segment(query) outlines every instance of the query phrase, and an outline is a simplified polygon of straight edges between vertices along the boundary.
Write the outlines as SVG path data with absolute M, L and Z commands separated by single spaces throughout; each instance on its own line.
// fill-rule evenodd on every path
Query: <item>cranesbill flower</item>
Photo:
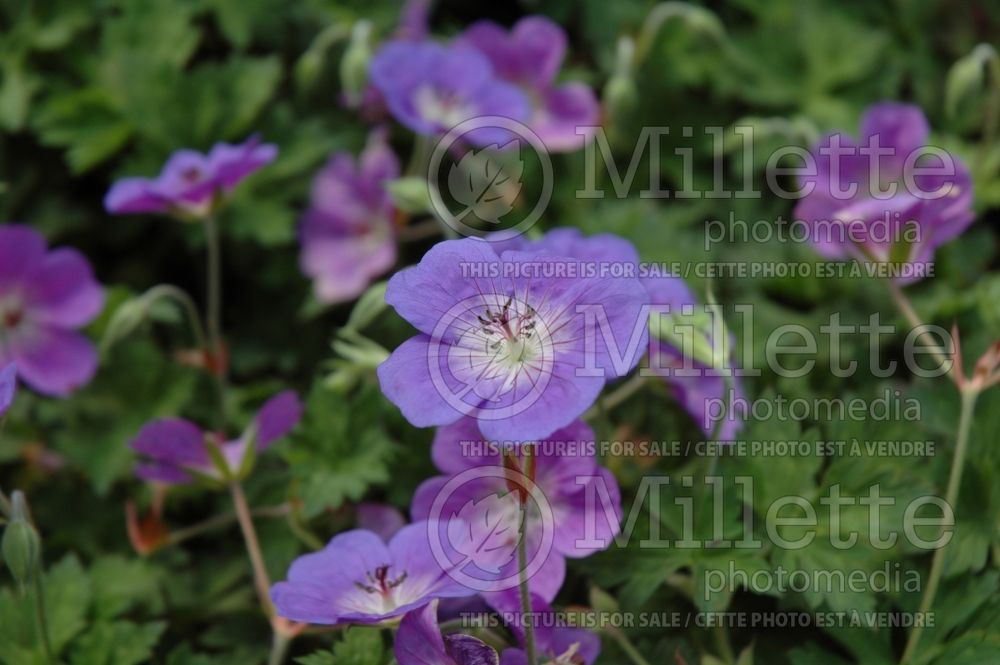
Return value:
M 423 607 L 405 614 L 395 635 L 394 651 L 398 665 L 498 665 L 498 656 L 495 650 L 476 638 L 462 634 L 451 634 L 442 636 L 438 623 L 437 610 L 437 601 L 433 601 Z
M 451 424 L 466 415 L 475 418 L 483 435 L 490 440 L 531 440 L 545 437 L 579 417 L 596 399 L 607 380 L 627 374 L 643 354 L 647 332 L 643 316 L 647 294 L 637 278 L 614 278 L 584 274 L 578 261 L 568 257 L 511 251 L 498 255 L 487 241 L 472 238 L 439 242 L 417 265 L 396 273 L 389 282 L 385 300 L 421 332 L 401 345 L 377 370 L 382 390 L 412 424 L 422 427 Z
M 225 481 L 248 474 L 256 455 L 287 434 L 298 424 L 302 413 L 302 405 L 297 394 L 289 390 L 275 395 L 264 404 L 243 434 L 235 440 L 225 441 L 221 435 L 203 431 L 190 421 L 180 418 L 168 418 L 154 421 L 145 425 L 131 442 L 131 447 L 144 458 L 136 467 L 136 475 L 146 480 L 172 484 L 183 484 L 199 479 L 214 481 Z
M 7 365 L 0 367 L 0 417 L 2 417 L 8 410 L 13 402 L 16 392 L 16 365 L 13 363 L 8 363 Z
M 593 90 L 582 83 L 574 82 L 557 85 L 555 81 L 565 56 L 567 44 L 566 34 L 559 25 L 542 16 L 530 16 L 522 19 L 509 31 L 490 21 L 479 21 L 471 26 L 457 38 L 457 43 L 470 46 L 483 53 L 490 61 L 497 75 L 521 88 L 532 102 L 532 112 L 528 124 L 539 136 L 549 151 L 560 152 L 576 150 L 582 146 L 592 131 L 583 129 L 599 125 L 600 107 Z
M 468 47 L 442 45 L 430 42 L 393 41 L 384 45 L 372 60 L 369 71 L 370 81 L 382 94 L 390 111 L 399 122 L 418 134 L 431 136 L 446 132 L 466 120 L 484 116 L 500 116 L 520 121 L 527 120 L 530 110 L 529 101 L 517 87 L 494 76 L 490 63 L 482 54 Z M 482 145 L 510 141 L 509 131 L 495 128 L 481 128 L 462 135 L 470 141 Z
M 552 534 L 552 550 L 543 566 L 532 578 L 532 590 L 548 600 L 555 598 L 566 572 L 562 557 L 583 558 L 608 547 L 620 528 L 620 491 L 613 475 L 598 464 L 594 454 L 594 432 L 583 422 L 578 420 L 552 434 L 536 446 L 532 446 L 534 461 L 533 481 L 551 510 L 550 514 L 542 512 L 530 497 L 525 504 L 528 511 L 522 532 L 528 540 L 529 559 L 539 551 L 545 530 Z M 485 442 L 473 418 L 464 418 L 455 423 L 438 429 L 432 448 L 432 459 L 443 475 L 428 479 L 418 487 L 411 505 L 413 519 L 448 519 L 457 516 L 471 525 L 492 519 L 498 522 L 493 531 L 507 534 L 509 551 L 513 551 L 522 534 L 519 495 L 499 471 L 514 463 L 522 474 L 526 472 L 523 446 L 507 454 L 513 459 L 502 459 L 499 442 Z M 499 580 L 517 580 L 517 561 L 512 561 L 501 569 Z M 482 472 L 471 474 L 454 489 L 446 489 L 453 478 L 470 470 Z M 494 501 L 490 497 L 504 497 L 508 501 Z M 435 503 L 446 490 L 447 498 Z M 485 511 L 491 512 L 493 516 L 480 515 Z
M 327 303 L 343 302 L 359 296 L 375 277 L 388 270 L 396 261 L 394 220 L 395 210 L 385 184 L 399 175 L 398 160 L 386 142 L 384 130 L 370 134 L 367 146 L 356 163 L 348 152 L 335 153 L 313 181 L 310 208 L 304 217 L 301 229 L 302 250 L 300 258 L 301 270 L 314 279 L 314 290 L 318 299 Z
M 695 420 L 706 436 L 712 436 L 721 405 L 726 404 L 719 440 L 731 440 L 739 431 L 746 416 L 744 394 L 738 377 L 732 377 L 732 393 L 726 391 L 724 378 L 703 361 L 685 357 L 685 342 L 679 341 L 680 345 L 651 336 L 649 347 L 649 364 L 652 372 L 663 377 L 671 387 L 678 402 Z M 520 235 L 505 237 L 502 232 L 488 236 L 494 247 L 500 252 L 512 249 L 535 253 L 549 252 L 572 257 L 591 265 L 593 270 L 619 272 L 631 265 L 639 275 L 639 256 L 634 246 L 626 240 L 613 234 L 600 234 L 585 236 L 576 228 L 556 228 L 535 241 Z M 664 275 L 655 277 L 645 277 L 641 280 L 648 293 L 651 306 L 666 307 L 665 317 L 681 315 L 685 325 L 691 324 L 695 315 L 706 312 L 683 280 L 675 276 Z M 704 346 L 711 350 L 712 340 L 706 336 Z M 660 326 L 667 326 L 669 319 L 663 319 Z
M 137 214 L 144 213 L 167 214 L 183 217 L 204 217 L 210 213 L 220 198 L 228 194 L 246 177 L 274 160 L 277 155 L 277 147 L 271 144 L 262 144 L 256 134 L 240 145 L 217 143 L 207 155 L 188 149 L 177 150 L 168 160 L 157 178 L 129 177 L 116 182 L 105 197 L 105 209 L 112 214 Z
M 531 619 L 535 626 L 535 643 L 538 662 L 547 665 L 592 665 L 600 654 L 601 648 L 600 637 L 588 630 L 561 625 L 566 622 L 555 615 L 554 609 L 543 599 L 533 593 L 531 597 L 532 613 Z M 517 592 L 513 590 L 489 597 L 489 603 L 500 615 L 502 620 L 507 623 L 520 642 L 524 643 L 523 617 Z M 507 648 L 501 655 L 501 665 L 528 665 L 527 652 L 518 648 Z
M 454 581 L 434 553 L 428 534 L 437 525 L 420 522 L 403 527 L 387 544 L 372 531 L 355 530 L 336 535 L 323 550 L 299 557 L 289 569 L 287 580 L 273 585 L 271 596 L 279 615 L 291 620 L 315 624 L 376 623 L 403 615 L 428 603 L 433 599 L 473 595 L 473 591 Z
M 76 250 L 68 248 L 48 250 L 45 238 L 35 230 L 23 225 L 0 225 L 0 365 L 15 362 L 19 378 L 40 393 L 63 397 L 90 381 L 97 368 L 97 354 L 91 342 L 75 330 L 91 322 L 103 308 L 104 294 L 86 258 Z
M 796 205 L 795 217 L 806 224 L 814 248 L 823 256 L 832 259 L 858 258 L 862 260 L 926 265 L 932 260 L 935 250 L 961 233 L 973 220 L 972 202 L 973 198 L 972 182 L 968 169 L 958 158 L 938 148 L 927 154 L 929 126 L 919 107 L 894 103 L 881 103 L 868 108 L 861 119 L 861 140 L 857 142 L 841 132 L 827 136 L 811 151 L 817 165 L 816 176 L 801 177 L 802 187 L 813 187 Z M 927 274 L 926 269 L 904 271 L 897 280 L 902 283 L 914 282 Z M 859 151 L 873 147 L 890 153 L 879 157 Z M 950 175 L 924 173 L 920 169 L 926 166 L 926 171 L 949 169 Z M 829 154 L 831 150 L 844 151 L 842 155 Z

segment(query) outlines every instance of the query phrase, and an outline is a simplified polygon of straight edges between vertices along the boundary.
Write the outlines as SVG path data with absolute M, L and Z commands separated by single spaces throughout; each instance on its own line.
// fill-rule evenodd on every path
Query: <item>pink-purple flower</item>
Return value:
M 815 174 L 802 177 L 800 182 L 807 192 L 797 205 L 794 217 L 806 224 L 812 244 L 819 253 L 830 259 L 856 258 L 876 262 L 901 262 L 915 268 L 901 274 L 898 281 L 908 283 L 926 276 L 935 250 L 964 231 L 974 219 L 972 182 L 968 169 L 957 157 L 939 148 L 928 148 L 929 126 L 923 113 L 918 107 L 897 103 L 881 103 L 868 108 L 862 117 L 860 142 L 842 133 L 834 133 L 824 138 L 811 152 L 817 166 Z
M 229 194 L 243 179 L 274 160 L 278 151 L 276 146 L 262 143 L 256 134 L 240 145 L 217 143 L 207 155 L 188 149 L 178 150 L 169 158 L 158 176 L 154 178 L 135 177 L 125 178 L 115 183 L 105 197 L 105 208 L 111 214 L 136 214 L 147 213 L 176 215 L 182 217 L 203 217 L 211 212 L 220 198 Z
M 494 526 L 494 532 L 507 534 L 509 550 L 513 552 L 522 534 L 528 539 L 529 559 L 539 555 L 547 557 L 532 579 L 532 590 L 548 600 L 555 598 L 566 572 L 563 557 L 582 558 L 607 548 L 619 531 L 621 515 L 619 487 L 613 475 L 596 462 L 594 432 L 579 419 L 534 445 L 518 447 L 511 455 L 521 474 L 525 473 L 524 448 L 532 448 L 534 460 L 533 481 L 549 509 L 543 512 L 530 497 L 526 502 L 528 513 L 522 529 L 518 493 L 499 471 L 513 463 L 501 457 L 502 442 L 485 442 L 473 418 L 464 418 L 455 423 L 438 429 L 433 443 L 432 457 L 437 468 L 444 474 L 426 480 L 416 491 L 411 506 L 412 518 L 446 520 L 458 516 L 467 523 L 476 524 L 492 519 L 505 521 L 506 526 Z M 499 580 L 517 580 L 518 571 L 515 559 L 500 568 Z M 546 529 L 552 535 L 551 552 L 540 552 Z M 450 481 L 461 473 L 470 476 L 452 490 Z M 483 515 L 484 510 L 492 512 L 492 516 Z M 466 474 L 470 469 L 481 473 Z
M 76 330 L 92 321 L 103 309 L 104 294 L 86 258 L 76 250 L 68 248 L 48 249 L 45 237 L 25 225 L 0 225 L 0 365 L 16 362 L 18 377 L 38 392 L 54 396 L 66 396 L 92 379 L 97 367 L 97 353 L 92 343 Z
M 479 21 L 471 26 L 457 38 L 457 43 L 475 48 L 488 58 L 498 76 L 520 87 L 532 102 L 532 111 L 528 124 L 539 135 L 549 152 L 563 152 L 579 149 L 592 132 L 590 128 L 599 124 L 600 108 L 593 90 L 582 83 L 574 82 L 559 84 L 555 82 L 566 53 L 567 39 L 564 30 L 550 19 L 540 16 L 530 16 L 522 19 L 508 31 L 491 21 Z
M 302 270 L 313 279 L 316 297 L 324 303 L 337 303 L 353 299 L 361 294 L 374 278 L 388 270 L 396 261 L 395 209 L 385 183 L 399 176 L 399 162 L 385 140 L 385 131 L 375 131 L 370 136 L 366 147 L 356 162 L 348 152 L 335 153 L 313 182 L 309 209 L 304 216 L 301 231 L 302 247 L 300 261 Z
M 153 421 L 145 425 L 131 442 L 131 446 L 143 459 L 136 465 L 136 475 L 143 479 L 169 484 L 182 484 L 201 479 L 212 481 L 227 481 L 248 473 L 256 455 L 287 434 L 298 424 L 302 413 L 302 403 L 294 391 L 288 390 L 275 395 L 262 406 L 247 429 L 235 440 L 225 441 L 222 435 L 203 431 L 195 424 L 183 418 L 169 418 Z
M 290 620 L 314 624 L 375 623 L 401 616 L 438 598 L 470 596 L 473 591 L 454 581 L 448 574 L 448 564 L 435 555 L 428 535 L 437 525 L 419 522 L 403 527 L 387 542 L 371 531 L 355 530 L 336 535 L 323 550 L 298 557 L 289 569 L 287 580 L 273 585 L 271 596 L 279 615 Z
M 607 381 L 628 373 L 640 360 L 646 341 L 645 306 L 648 296 L 638 279 L 585 274 L 576 258 L 506 250 L 499 256 L 490 242 L 472 238 L 440 242 L 418 264 L 394 275 L 387 286 L 386 301 L 420 333 L 404 343 L 377 369 L 382 390 L 412 424 L 421 427 L 447 425 L 467 416 L 475 418 L 483 435 L 490 440 L 532 440 L 542 438 L 573 422 L 593 404 Z
M 529 116 L 530 106 L 524 94 L 515 86 L 495 76 L 489 61 L 479 51 L 458 45 L 447 46 L 427 41 L 413 42 L 400 40 L 386 43 L 373 58 L 369 70 L 370 81 L 379 90 L 392 114 L 400 123 L 419 134 L 431 136 L 446 132 L 464 121 L 483 116 L 499 116 L 524 122 Z M 511 135 L 504 129 L 484 127 L 462 135 L 470 141 L 480 145 L 508 142 Z
M 7 365 L 0 367 L 0 417 L 6 414 L 13 402 L 16 392 L 16 365 L 13 363 L 8 363 Z
M 437 601 L 433 601 L 423 607 L 406 614 L 401 622 L 395 637 L 394 651 L 398 665 L 498 665 L 498 656 L 495 650 L 476 638 L 462 634 L 454 634 L 442 635 L 438 622 L 437 611 Z

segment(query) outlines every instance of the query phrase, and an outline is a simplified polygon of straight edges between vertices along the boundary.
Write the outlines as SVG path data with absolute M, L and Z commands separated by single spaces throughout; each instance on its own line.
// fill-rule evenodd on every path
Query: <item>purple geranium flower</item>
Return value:
M 371 82 L 382 94 L 390 110 L 399 122 L 418 134 L 434 135 L 446 132 L 464 121 L 480 116 L 500 116 L 521 121 L 528 119 L 530 108 L 528 100 L 517 87 L 495 77 L 489 61 L 477 51 L 467 47 L 445 46 L 430 42 L 393 41 L 384 45 L 372 60 L 369 71 Z M 462 135 L 477 144 L 505 143 L 510 139 L 508 131 L 494 128 L 481 128 Z
M 629 373 L 644 351 L 647 329 L 642 318 L 647 295 L 638 279 L 585 275 L 579 261 L 570 257 L 507 251 L 498 256 L 489 242 L 477 239 L 444 240 L 431 249 L 418 264 L 394 275 L 387 286 L 386 301 L 421 332 L 402 344 L 377 370 L 383 392 L 416 427 L 447 425 L 464 416 L 474 416 L 487 440 L 534 440 L 567 426 L 593 404 L 607 380 Z
M 723 424 L 719 434 L 721 440 L 731 440 L 739 431 L 746 416 L 746 407 L 742 387 L 737 377 L 733 376 L 733 393 L 726 395 L 724 378 L 705 364 L 685 357 L 681 350 L 667 342 L 651 336 L 649 349 L 651 370 L 665 378 L 673 389 L 676 399 L 695 420 L 707 436 L 712 436 L 719 408 L 713 408 L 732 397 L 737 401 L 732 407 L 727 406 Z M 576 228 L 558 228 L 546 233 L 542 238 L 533 241 L 519 235 L 506 237 L 500 232 L 489 237 L 497 251 L 516 250 L 538 253 L 548 252 L 572 257 L 591 264 L 595 269 L 617 271 L 623 266 L 634 265 L 638 274 L 639 255 L 634 246 L 626 240 L 612 234 L 585 236 Z M 701 306 L 684 281 L 673 275 L 642 278 L 652 306 L 667 306 L 669 313 L 683 315 L 685 307 L 691 307 L 691 313 L 699 312 Z
M 255 456 L 292 430 L 301 418 L 302 405 L 297 394 L 289 390 L 275 395 L 263 405 L 248 428 L 238 439 L 226 441 L 218 434 L 203 431 L 191 422 L 181 418 L 168 418 L 154 421 L 145 425 L 131 442 L 131 447 L 145 459 L 136 466 L 136 475 L 146 480 L 172 484 L 183 484 L 197 479 L 226 480 L 246 473 Z
M 532 620 L 535 624 L 536 651 L 539 663 L 547 665 L 592 665 L 600 654 L 601 645 L 599 636 L 585 629 L 565 626 L 565 618 L 556 617 L 555 610 L 543 599 L 532 593 Z M 524 640 L 523 622 L 519 599 L 515 590 L 490 597 L 490 604 L 517 637 L 522 644 Z M 528 665 L 527 653 L 521 649 L 510 648 L 503 651 L 500 665 Z
M 246 177 L 274 160 L 277 155 L 277 147 L 271 144 L 262 144 L 256 134 L 240 145 L 217 143 L 207 155 L 188 149 L 177 150 L 168 160 L 157 178 L 130 177 L 116 182 L 105 197 L 105 208 L 111 214 L 132 214 L 143 213 L 174 214 L 184 217 L 202 217 L 210 213 L 218 198 L 229 193 Z
M 894 103 L 881 103 L 868 108 L 861 120 L 861 141 L 857 144 L 848 135 L 837 133 L 827 136 L 812 152 L 817 165 L 816 176 L 802 178 L 802 184 L 813 188 L 797 205 L 794 216 L 809 228 L 813 245 L 820 254 L 831 259 L 856 258 L 881 262 L 900 260 L 917 265 L 930 263 L 936 248 L 956 237 L 973 221 L 972 202 L 972 182 L 968 169 L 959 159 L 939 149 L 934 149 L 935 155 L 925 155 L 914 164 L 918 167 L 951 167 L 952 175 L 930 175 L 913 170 L 915 157 L 927 151 L 929 128 L 925 116 L 918 107 Z M 891 252 L 897 241 L 907 239 L 905 227 L 916 223 L 916 238 L 902 255 Z M 892 151 L 876 160 L 878 173 L 872 168 L 872 155 L 860 154 L 860 149 L 871 147 Z M 900 283 L 916 281 L 927 273 L 918 270 L 901 276 Z M 846 153 L 840 157 L 822 153 L 838 146 Z M 894 194 L 887 190 L 895 186 Z
M 387 544 L 372 531 L 355 530 L 336 535 L 323 550 L 299 557 L 289 569 L 287 581 L 275 584 L 272 589 L 272 599 L 279 615 L 291 620 L 316 624 L 335 624 L 343 622 L 374 623 L 400 616 L 420 607 L 434 599 L 472 595 L 472 591 L 453 580 L 434 554 L 428 535 L 437 525 L 420 522 L 402 527 Z
M 498 665 L 498 656 L 495 650 L 476 638 L 461 634 L 451 634 L 442 636 L 438 623 L 437 610 L 437 601 L 433 601 L 422 608 L 408 612 L 401 622 L 395 637 L 394 651 L 398 665 Z
M 552 511 L 550 523 L 530 498 L 524 532 L 528 538 L 529 560 L 538 553 L 546 529 L 552 534 L 552 550 L 541 569 L 532 577 L 532 590 L 550 601 L 559 591 L 565 572 L 563 557 L 581 558 L 607 548 L 620 529 L 620 492 L 614 476 L 598 464 L 594 455 L 594 432 L 579 419 L 534 446 L 534 481 Z M 488 517 L 479 514 L 487 511 L 507 522 L 505 527 L 497 526 L 493 531 L 508 534 L 508 549 L 513 552 L 521 536 L 519 495 L 512 491 L 506 479 L 499 474 L 476 474 L 448 494 L 437 514 L 433 514 L 435 501 L 454 477 L 470 470 L 501 469 L 505 466 L 498 443 L 484 442 L 474 419 L 465 418 L 439 429 L 433 442 L 432 457 L 437 467 L 444 475 L 431 478 L 420 485 L 413 498 L 411 512 L 414 519 L 446 519 L 458 515 L 466 522 L 476 525 Z M 517 561 L 512 561 L 501 568 L 499 580 L 517 580 Z M 523 470 L 523 451 L 519 448 L 514 456 Z
M 481 52 L 490 60 L 496 74 L 524 90 L 534 104 L 529 124 L 552 153 L 576 150 L 584 144 L 590 132 L 578 134 L 577 127 L 593 127 L 599 124 L 600 108 L 593 90 L 581 83 L 554 84 L 565 56 L 567 41 L 566 34 L 559 25 L 542 16 L 529 16 L 520 20 L 509 32 L 491 21 L 479 21 L 468 28 L 457 40 L 459 44 L 470 46 Z
M 19 378 L 41 394 L 65 396 L 90 381 L 97 368 L 97 353 L 89 340 L 74 330 L 87 324 L 101 312 L 104 302 L 104 294 L 86 258 L 76 250 L 67 248 L 48 250 L 45 238 L 35 230 L 22 225 L 0 225 L 0 365 L 15 362 Z
M 0 368 L 0 417 L 2 417 L 8 410 L 13 402 L 16 392 L 16 366 L 13 362 L 8 364 Z
M 375 277 L 385 272 L 395 263 L 396 255 L 394 220 L 395 210 L 385 184 L 399 175 L 399 161 L 385 141 L 385 131 L 375 131 L 370 136 L 366 147 L 356 164 L 348 152 L 334 154 L 313 182 L 310 208 L 304 217 L 301 232 L 302 248 L 300 262 L 303 272 L 312 277 L 317 298 L 327 304 L 350 300 L 360 295 Z

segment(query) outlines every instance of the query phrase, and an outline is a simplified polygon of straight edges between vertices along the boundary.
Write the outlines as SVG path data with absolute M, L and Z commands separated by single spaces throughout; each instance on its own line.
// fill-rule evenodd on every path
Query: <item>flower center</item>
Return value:
M 393 579 L 389 577 L 390 566 L 380 566 L 373 571 L 368 571 L 366 580 L 355 583 L 357 587 L 370 594 L 378 594 L 384 597 L 387 596 L 406 579 L 407 574 L 404 570 L 397 578 Z
M 504 304 L 497 312 L 486 306 L 483 315 L 477 315 L 489 352 L 496 359 L 513 368 L 533 358 L 535 349 L 529 342 L 534 336 L 536 331 L 536 311 L 529 305 L 525 304 L 523 313 L 512 309 L 512 298 L 508 297 Z
M 181 172 L 181 179 L 187 183 L 193 184 L 202 181 L 202 173 L 200 169 L 196 167 L 190 167 Z
M 420 116 L 427 120 L 446 128 L 451 128 L 456 126 L 473 115 L 468 104 L 455 94 L 439 91 L 425 85 L 417 90 L 414 97 L 415 106 Z
M 25 311 L 22 303 L 16 299 L 4 301 L 0 300 L 0 337 L 9 336 L 13 335 L 25 320 Z

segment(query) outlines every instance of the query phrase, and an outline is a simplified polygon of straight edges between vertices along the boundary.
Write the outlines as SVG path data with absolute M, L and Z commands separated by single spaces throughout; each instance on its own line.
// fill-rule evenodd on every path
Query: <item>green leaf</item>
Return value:
M 156 644 L 166 627 L 165 622 L 157 622 L 141 625 L 125 622 L 101 622 L 95 624 L 74 644 L 70 661 L 71 665 L 133 665 L 148 661 Z
M 287 452 L 293 475 L 297 478 L 305 516 L 312 517 L 327 509 L 334 509 L 348 499 L 359 500 L 372 484 L 384 483 L 389 479 L 387 464 L 395 445 L 378 424 L 382 418 L 381 411 L 387 407 L 378 390 L 371 385 L 346 397 L 328 389 L 320 381 L 315 383 L 307 402 L 305 419 Z

